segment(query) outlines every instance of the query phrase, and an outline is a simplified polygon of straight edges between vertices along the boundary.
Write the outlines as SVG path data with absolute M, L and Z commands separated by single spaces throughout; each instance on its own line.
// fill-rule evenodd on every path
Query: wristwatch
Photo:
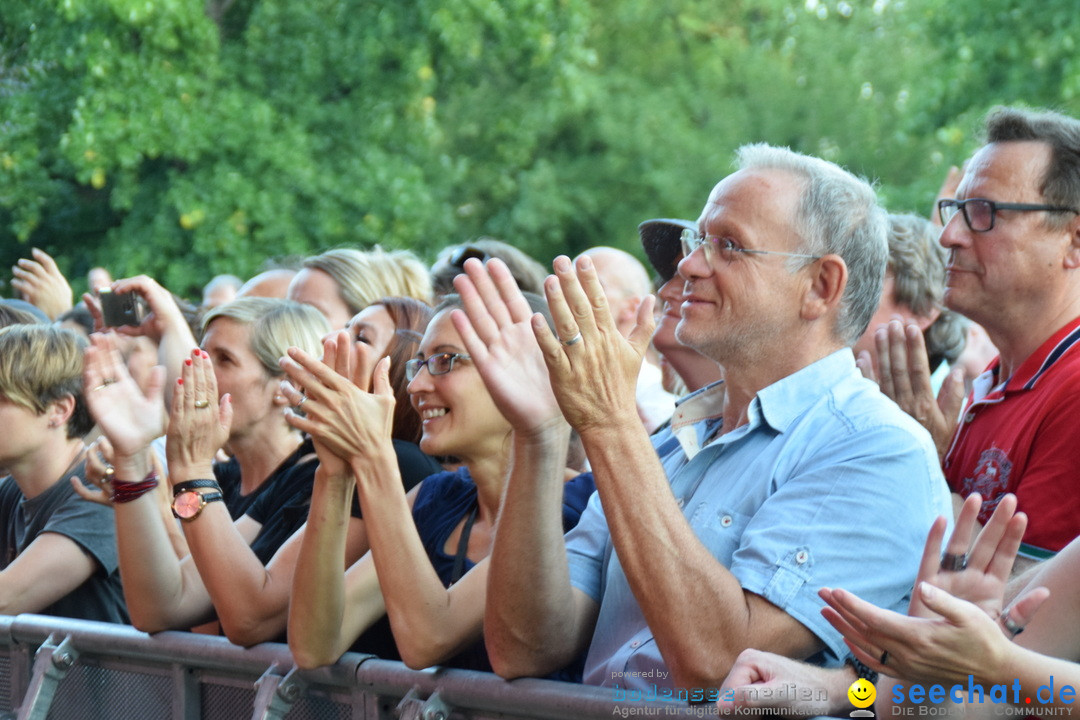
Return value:
M 845 659 L 845 664 L 850 666 L 855 672 L 858 678 L 867 680 L 872 684 L 876 684 L 879 678 L 879 673 L 871 669 L 851 654 Z
M 219 491 L 201 493 L 194 489 L 186 489 L 176 494 L 171 506 L 174 516 L 180 520 L 190 522 L 197 518 L 209 503 L 223 500 L 223 494 Z

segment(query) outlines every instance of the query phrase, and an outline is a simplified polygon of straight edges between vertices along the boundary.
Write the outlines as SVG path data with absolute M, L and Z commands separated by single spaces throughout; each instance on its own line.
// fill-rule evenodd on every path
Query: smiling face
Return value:
M 314 268 L 304 268 L 296 274 L 289 286 L 287 298 L 294 301 L 314 306 L 327 318 L 333 330 L 344 328 L 353 314 L 346 302 L 342 299 L 339 285 L 327 272 Z
M 681 259 L 677 272 L 686 282 L 687 295 L 681 306 L 682 319 L 677 328 L 677 340 L 726 366 L 754 363 L 791 338 L 791 332 L 798 321 L 801 292 L 799 274 L 788 271 L 786 258 L 774 255 L 736 253 L 730 263 L 718 258 L 708 262 L 701 247 Z M 714 188 L 698 222 L 699 229 L 706 237 L 731 241 L 741 248 L 798 253 L 796 229 L 793 222 L 803 186 L 796 176 L 784 170 L 740 170 L 727 177 Z
M 231 393 L 234 413 L 229 438 L 241 437 L 249 433 L 261 423 L 269 421 L 284 422 L 280 408 L 274 401 L 280 382 L 280 377 L 270 376 L 251 348 L 251 327 L 227 317 L 220 317 L 213 320 L 207 328 L 200 347 L 208 353 L 212 361 L 219 394 Z
M 1071 273 L 1066 272 L 1065 259 L 1070 247 L 1069 229 L 1055 230 L 1047 226 L 1047 213 L 998 210 L 992 230 L 974 233 L 966 224 L 962 213 L 957 213 L 944 228 L 939 242 L 949 251 L 944 299 L 946 306 L 989 328 L 1007 328 L 1030 323 L 1030 318 L 1044 316 L 1050 299 L 1060 294 L 1065 284 L 1072 282 Z M 958 199 L 983 198 L 999 202 L 1028 203 L 1046 203 L 1039 189 L 1050 158 L 1050 146 L 1041 142 L 1007 142 L 987 145 L 977 152 L 968 165 L 956 193 Z
M 682 303 L 685 296 L 683 278 L 676 273 L 658 289 L 657 294 L 660 303 L 659 316 L 652 340 L 655 347 L 662 354 L 685 347 L 676 337 L 676 329 L 682 319 L 681 310 Z M 683 257 L 680 253 L 679 260 Z
M 458 457 L 468 464 L 503 451 L 511 427 L 495 406 L 475 366 L 468 359 L 458 359 L 449 373 L 434 376 L 423 366 L 408 385 L 411 402 L 422 419 L 421 449 L 429 455 Z M 459 334 L 451 322 L 449 309 L 436 314 L 429 324 L 416 357 L 423 359 L 442 353 L 467 354 Z
M 876 696 L 876 689 L 874 685 L 864 678 L 860 678 L 850 685 L 848 691 L 848 697 L 851 704 L 857 708 L 865 708 L 870 706 L 874 703 Z

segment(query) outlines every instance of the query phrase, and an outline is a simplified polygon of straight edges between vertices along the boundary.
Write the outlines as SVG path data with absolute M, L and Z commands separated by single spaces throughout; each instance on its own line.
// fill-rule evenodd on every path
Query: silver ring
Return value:
M 886 665 L 889 655 L 888 651 L 884 650 L 880 657 L 880 665 Z
M 307 398 L 307 396 L 302 396 L 298 403 L 296 403 L 293 407 L 294 410 L 300 410 L 302 405 L 306 402 Z
M 1006 631 L 1014 638 L 1024 631 L 1024 627 L 1016 622 L 1010 617 L 1008 608 L 1000 613 L 999 618 Z
M 569 339 L 564 341 L 561 341 L 564 346 L 571 346 L 578 343 L 582 340 L 582 336 L 580 332 L 579 332 Z
M 200 399 L 193 402 L 193 404 L 196 409 L 204 409 L 209 407 L 210 403 L 208 400 Z
M 967 566 L 967 557 L 966 553 L 962 554 L 945 553 L 942 557 L 940 565 L 941 570 L 945 571 L 956 572 L 963 571 Z
M 112 384 L 114 384 L 118 381 L 114 378 L 103 378 L 102 382 L 97 386 L 91 389 L 92 392 L 100 390 L 105 388 Z

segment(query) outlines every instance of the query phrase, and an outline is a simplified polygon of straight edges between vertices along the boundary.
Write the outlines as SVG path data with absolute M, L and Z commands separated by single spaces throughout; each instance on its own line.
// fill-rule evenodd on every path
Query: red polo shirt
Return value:
M 1080 317 L 1059 330 L 1025 361 L 1002 388 L 996 386 L 1000 357 L 977 380 L 942 467 L 950 488 L 964 497 L 978 491 L 985 500 L 978 520 L 985 524 L 1003 495 L 1012 491 L 1018 498 L 1018 509 L 1028 514 L 1029 522 L 1020 554 L 1043 559 L 1056 552 L 1080 534 L 1080 407 Z

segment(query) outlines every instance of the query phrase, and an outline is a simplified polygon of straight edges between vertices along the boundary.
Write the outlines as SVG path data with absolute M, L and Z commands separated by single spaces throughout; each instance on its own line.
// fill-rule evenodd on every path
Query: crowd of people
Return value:
M 1075 632 L 1080 495 L 1068 491 L 1080 430 L 1067 411 L 1080 392 L 1080 191 L 1080 121 L 1055 113 L 999 107 L 987 116 L 985 144 L 943 187 L 932 218 L 886 213 L 870 183 L 828 161 L 760 143 L 739 148 L 735 171 L 713 187 L 697 220 L 649 219 L 637 228 L 650 269 L 622 250 L 602 246 L 544 264 L 492 238 L 445 247 L 429 269 L 408 251 L 336 249 L 249 278 L 214 276 L 193 305 L 144 275 L 114 281 L 97 267 L 79 304 L 53 258 L 38 249 L 12 269 L 17 298 L 0 302 L 0 613 L 33 612 L 167 629 L 225 634 L 234 644 L 285 641 L 303 669 L 331 663 L 352 649 L 422 667 L 440 665 L 581 682 L 716 707 L 720 713 L 754 705 L 790 715 L 848 712 L 853 682 L 877 683 L 877 710 L 926 700 L 914 687 L 941 686 L 944 701 L 992 715 L 990 704 L 955 691 L 957 685 L 1017 686 L 1028 699 L 1053 675 L 1058 686 L 1080 684 L 1080 639 Z M 1072 704 L 1062 692 L 1040 707 Z

